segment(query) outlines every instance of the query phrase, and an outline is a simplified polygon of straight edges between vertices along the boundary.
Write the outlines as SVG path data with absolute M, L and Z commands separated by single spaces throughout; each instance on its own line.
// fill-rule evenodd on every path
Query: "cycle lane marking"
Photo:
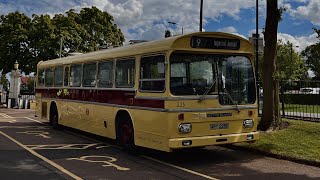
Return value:
M 5 133 L 1 131 L 0 130 L 0 134 L 1 134 L 18 145 L 29 152 L 33 155 L 37 157 L 54 167 L 65 174 L 73 178 L 74 179 L 79 180 L 83 180 L 80 177 L 67 170 L 61 166 L 45 157 L 36 152 L 30 148 L 24 145 L 10 136 Z
M 214 180 L 219 180 L 219 179 L 212 177 L 208 175 L 203 174 L 189 169 L 185 168 L 169 163 L 147 156 L 143 155 L 139 157 L 142 157 L 149 160 L 162 164 L 187 172 L 194 175 L 202 177 L 207 179 Z M 76 136 L 80 137 L 96 142 L 101 142 L 101 141 L 81 135 L 68 131 L 65 131 Z M 41 124 L 47 125 L 48 127 L 48 124 L 42 122 L 28 117 L 25 117 L 28 119 L 32 121 L 37 122 Z M 122 149 L 122 148 L 118 146 L 110 145 L 110 146 L 118 149 Z

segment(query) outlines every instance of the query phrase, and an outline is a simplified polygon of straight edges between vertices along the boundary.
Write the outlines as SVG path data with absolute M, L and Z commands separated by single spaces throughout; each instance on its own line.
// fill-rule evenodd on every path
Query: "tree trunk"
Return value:
M 258 129 L 264 131 L 268 130 L 276 119 L 275 113 L 274 108 L 275 110 L 275 93 L 274 89 L 276 84 L 274 75 L 276 67 L 276 56 L 277 34 L 279 16 L 278 5 L 278 0 L 267 0 L 267 14 L 265 30 L 264 36 L 265 40 L 264 54 L 263 71 L 263 94 L 264 92 L 263 101 L 263 105 L 262 118 L 258 126 Z
M 274 120 L 272 124 L 273 128 L 274 129 L 276 129 L 280 126 L 281 122 L 281 117 L 280 110 L 279 106 L 280 108 L 280 96 L 279 98 L 280 90 L 279 81 L 277 78 L 274 83 L 274 100 L 275 104 L 274 111 Z

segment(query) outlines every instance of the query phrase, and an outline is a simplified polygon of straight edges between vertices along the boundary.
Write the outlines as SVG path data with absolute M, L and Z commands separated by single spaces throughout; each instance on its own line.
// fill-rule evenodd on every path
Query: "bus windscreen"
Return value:
M 172 94 L 177 96 L 192 95 L 198 95 L 200 96 L 204 94 L 211 95 L 219 95 L 219 101 L 221 105 L 236 104 L 253 104 L 255 101 L 255 83 L 252 65 L 248 57 L 243 56 L 202 54 L 180 53 L 172 53 L 170 60 L 170 90 Z M 228 96 L 231 96 L 231 101 Z

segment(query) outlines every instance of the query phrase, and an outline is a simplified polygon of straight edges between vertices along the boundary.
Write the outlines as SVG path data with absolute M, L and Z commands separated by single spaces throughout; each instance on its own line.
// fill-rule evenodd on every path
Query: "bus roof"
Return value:
M 182 35 L 180 35 L 153 41 L 134 44 L 108 49 L 92 52 L 86 53 L 81 55 L 71 56 L 50 60 L 45 61 L 41 61 L 38 63 L 38 67 L 48 67 L 61 65 L 65 65 L 74 63 L 78 63 L 94 61 L 104 60 L 116 58 L 128 57 L 132 57 L 136 55 L 161 52 L 172 49 L 185 50 L 190 50 L 190 45 L 182 44 L 177 42 L 182 39 L 187 39 L 193 36 L 215 37 L 222 38 L 231 38 L 238 39 L 243 42 L 248 46 L 243 49 L 239 49 L 243 51 L 243 52 L 252 53 L 252 46 L 250 42 L 246 39 L 242 38 L 242 37 L 231 34 L 219 32 L 198 32 Z

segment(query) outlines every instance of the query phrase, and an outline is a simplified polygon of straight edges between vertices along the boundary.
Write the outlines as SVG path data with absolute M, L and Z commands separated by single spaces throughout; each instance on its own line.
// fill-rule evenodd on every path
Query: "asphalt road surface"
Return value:
M 46 123 L 34 117 L 34 111 L 30 110 L 0 109 L 0 179 L 88 179 L 163 179 L 167 180 L 176 179 L 257 179 L 320 179 L 320 168 L 267 157 L 251 153 L 240 151 L 236 151 L 216 146 L 208 147 L 201 149 L 193 149 L 177 151 L 172 153 L 167 153 L 141 148 L 137 154 L 130 154 L 115 145 L 113 141 L 66 128 L 58 131 L 53 129 Z

